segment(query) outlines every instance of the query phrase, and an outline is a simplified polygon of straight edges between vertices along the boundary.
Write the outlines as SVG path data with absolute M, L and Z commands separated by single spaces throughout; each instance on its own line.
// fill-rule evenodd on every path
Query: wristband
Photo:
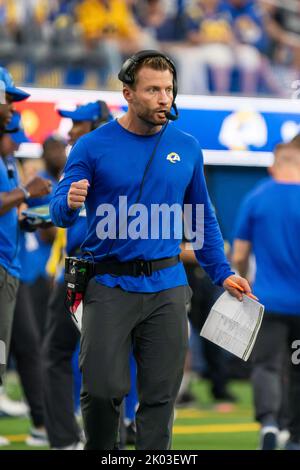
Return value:
M 24 197 L 25 201 L 29 199 L 31 196 L 30 192 L 23 186 L 21 185 L 17 188 L 23 191 L 24 195 Z

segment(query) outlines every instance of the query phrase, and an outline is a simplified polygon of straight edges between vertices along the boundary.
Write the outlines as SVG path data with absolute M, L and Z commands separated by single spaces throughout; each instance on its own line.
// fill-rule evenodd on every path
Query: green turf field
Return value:
M 231 391 L 238 397 L 238 402 L 232 410 L 228 410 L 220 405 L 221 410 L 212 401 L 209 392 L 209 385 L 207 381 L 198 381 L 193 383 L 192 390 L 196 394 L 197 400 L 193 408 L 181 408 L 176 410 L 176 417 L 174 429 L 173 449 L 190 450 L 232 450 L 243 449 L 247 450 L 256 449 L 258 444 L 258 425 L 253 421 L 252 398 L 250 384 L 242 381 L 231 382 L 230 387 Z M 10 440 L 12 445 L 0 448 L 1 450 L 10 449 L 35 449 L 32 447 L 28 447 L 24 442 L 31 423 L 25 418 L 0 418 L 0 435 L 6 435 Z M 14 398 L 19 398 L 20 394 L 18 385 L 15 380 L 10 379 L 8 386 L 8 392 Z

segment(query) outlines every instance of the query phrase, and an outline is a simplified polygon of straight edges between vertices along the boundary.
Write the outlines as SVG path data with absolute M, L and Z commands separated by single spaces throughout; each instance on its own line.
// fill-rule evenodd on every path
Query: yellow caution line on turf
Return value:
M 189 418 L 199 418 L 207 416 L 212 413 L 210 413 L 205 411 L 189 409 L 184 409 L 180 410 L 176 410 L 175 413 L 175 417 L 176 419 Z
M 259 425 L 256 423 L 248 423 L 244 424 L 238 423 L 236 424 L 216 424 L 198 425 L 174 426 L 173 431 L 175 435 L 182 434 L 197 434 L 218 433 L 227 433 L 250 432 L 254 432 L 259 430 Z
M 209 410 L 189 409 L 176 409 L 175 414 L 175 418 L 177 419 L 192 418 L 199 418 L 206 417 L 214 415 L 221 415 L 219 414 L 221 413 L 216 410 Z M 252 417 L 252 413 L 250 409 L 250 411 L 245 411 L 243 410 L 242 412 L 238 410 L 236 411 L 234 410 L 229 412 L 228 415 L 233 416 L 240 416 L 244 417 L 248 416 Z M 222 416 L 225 416 L 226 413 L 222 413 Z
M 11 442 L 24 442 L 28 436 L 28 434 L 19 434 L 17 435 L 5 435 L 6 438 Z
M 175 425 L 173 429 L 174 434 L 178 435 L 181 434 L 197 434 L 220 433 L 227 433 L 250 432 L 254 432 L 259 430 L 259 425 L 256 423 L 239 423 L 235 424 L 218 424 L 196 425 L 189 425 L 181 426 Z M 27 434 L 20 434 L 18 435 L 6 435 L 5 437 L 11 442 L 24 442 L 28 436 Z

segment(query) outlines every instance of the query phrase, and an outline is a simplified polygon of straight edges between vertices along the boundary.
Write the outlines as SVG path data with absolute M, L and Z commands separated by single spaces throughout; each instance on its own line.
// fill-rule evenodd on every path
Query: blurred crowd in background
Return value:
M 18 83 L 36 86 L 97 88 L 115 90 L 120 86 L 116 76 L 125 57 L 141 49 L 159 49 L 170 55 L 177 65 L 179 76 L 179 92 L 188 94 L 214 92 L 219 94 L 242 93 L 254 95 L 291 96 L 291 83 L 296 83 L 300 68 L 300 0 L 290 0 L 282 2 L 277 0 L 0 0 L 0 63 L 9 68 Z

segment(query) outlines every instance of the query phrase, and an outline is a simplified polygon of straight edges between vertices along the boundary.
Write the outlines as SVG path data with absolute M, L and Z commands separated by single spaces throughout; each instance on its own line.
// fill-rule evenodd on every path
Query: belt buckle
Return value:
M 139 261 L 139 262 L 137 265 L 138 269 L 136 271 L 139 273 L 136 275 L 144 275 L 148 277 L 152 275 L 152 265 L 151 261 Z

